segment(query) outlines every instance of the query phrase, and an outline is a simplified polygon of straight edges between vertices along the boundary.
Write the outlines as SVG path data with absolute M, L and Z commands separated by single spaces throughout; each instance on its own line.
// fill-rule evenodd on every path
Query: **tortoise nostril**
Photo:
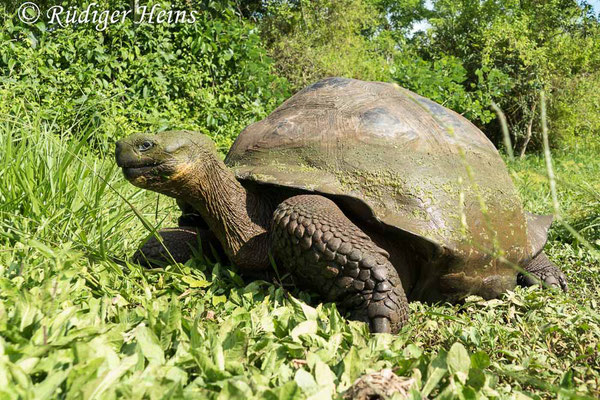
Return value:
M 117 158 L 118 158 L 121 153 L 123 148 L 123 145 L 119 140 L 116 144 L 115 154 Z

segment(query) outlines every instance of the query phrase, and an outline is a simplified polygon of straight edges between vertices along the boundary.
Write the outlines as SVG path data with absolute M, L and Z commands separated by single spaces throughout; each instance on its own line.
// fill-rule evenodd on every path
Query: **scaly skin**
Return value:
M 336 302 L 342 310 L 349 311 L 352 319 L 368 322 L 373 333 L 396 333 L 408 319 L 408 303 L 398 273 L 389 261 L 387 252 L 374 244 L 371 239 L 347 218 L 334 202 L 322 196 L 314 195 L 298 195 L 283 201 L 274 212 L 271 234 L 272 250 L 276 258 L 284 264 L 302 283 L 323 295 L 327 300 Z
M 524 268 L 527 273 L 519 274 L 517 281 L 520 286 L 530 286 L 541 283 L 545 286 L 559 288 L 566 292 L 568 289 L 567 280 L 565 274 L 542 252 L 530 261 Z

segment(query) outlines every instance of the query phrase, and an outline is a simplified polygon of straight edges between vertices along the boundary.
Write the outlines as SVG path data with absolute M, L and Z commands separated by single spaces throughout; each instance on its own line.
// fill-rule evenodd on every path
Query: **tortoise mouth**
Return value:
M 135 179 L 141 176 L 147 175 L 150 172 L 156 170 L 161 167 L 165 163 L 147 163 L 143 164 L 138 164 L 122 165 L 121 167 L 124 175 L 126 179 L 131 180 Z

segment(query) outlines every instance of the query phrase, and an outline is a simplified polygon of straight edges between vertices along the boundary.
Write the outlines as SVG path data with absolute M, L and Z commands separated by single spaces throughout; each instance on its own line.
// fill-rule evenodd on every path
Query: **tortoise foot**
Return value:
M 517 280 L 521 286 L 530 286 L 538 284 L 545 287 L 555 288 L 559 288 L 566 292 L 568 288 L 567 280 L 565 274 L 543 253 L 541 253 L 531 260 L 525 267 L 526 273 L 519 273 Z
M 367 322 L 372 333 L 397 333 L 403 325 L 408 319 L 408 310 L 406 297 L 402 289 L 394 288 L 387 290 L 391 284 L 389 279 L 385 281 L 376 283 L 374 291 L 367 290 L 356 294 L 360 301 L 358 306 L 349 305 L 345 307 L 344 303 L 341 304 L 342 308 L 349 310 L 351 319 Z
M 387 252 L 379 247 L 359 228 L 348 219 L 332 200 L 316 195 L 301 195 L 289 198 L 280 204 L 274 212 L 271 239 L 273 253 L 294 275 L 300 283 L 318 292 L 328 300 L 336 302 L 342 311 L 349 311 L 351 318 L 369 323 L 372 333 L 396 333 L 408 319 L 408 305 L 398 273 L 389 261 Z

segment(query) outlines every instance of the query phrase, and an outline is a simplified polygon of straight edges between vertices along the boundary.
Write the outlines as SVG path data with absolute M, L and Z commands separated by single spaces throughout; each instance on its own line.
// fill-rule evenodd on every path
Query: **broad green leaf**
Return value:
M 330 390 L 326 388 L 322 388 L 315 393 L 307 397 L 307 400 L 327 400 L 332 399 L 332 395 Z
M 85 386 L 83 400 L 89 400 L 98 399 L 106 391 L 128 370 L 138 362 L 138 355 L 134 353 L 134 355 L 124 358 L 116 368 L 106 371 L 103 375 Z
M 322 387 L 329 390 L 329 395 L 331 396 L 335 390 L 335 383 L 336 377 L 331 370 L 328 365 L 321 361 L 322 360 L 317 360 L 314 370 L 314 374 L 316 379 L 317 384 Z
M 296 308 L 300 310 L 308 321 L 316 321 L 318 317 L 318 313 L 316 309 L 307 305 L 303 302 L 293 297 L 288 298 L 293 305 L 295 309 Z
M 217 296 L 213 296 L 212 298 L 212 302 L 213 306 L 217 306 L 218 305 L 226 302 L 227 301 L 227 297 L 224 295 L 219 295 Z
M 306 334 L 315 334 L 317 331 L 317 322 L 314 320 L 308 320 L 302 322 L 295 327 L 291 332 L 291 336 L 294 341 L 299 341 L 299 336 Z
M 342 374 L 340 387 L 344 390 L 351 386 L 365 368 L 365 367 L 356 347 L 352 345 L 343 358 L 343 374 Z
M 468 373 L 471 366 L 471 361 L 468 353 L 464 346 L 458 342 L 453 344 L 449 351 L 447 355 L 447 362 L 448 368 L 451 374 L 455 374 L 458 378 L 464 385 L 468 376 Z
M 490 359 L 487 353 L 486 353 L 482 351 L 479 351 L 471 355 L 471 363 L 474 368 L 484 369 L 488 367 L 490 364 Z
M 47 376 L 45 380 L 35 386 L 34 389 L 35 398 L 40 400 L 45 399 L 50 399 L 55 397 L 55 392 L 60 385 L 62 384 L 69 374 L 71 369 L 70 368 L 63 370 L 53 371 Z
M 281 386 L 274 389 L 267 390 L 264 394 L 265 400 L 297 400 L 303 398 L 301 390 L 295 381 L 289 381 Z
M 161 347 L 157 338 L 151 330 L 147 326 L 141 325 L 136 328 L 135 332 L 135 336 L 137 340 L 139 348 L 146 359 L 151 363 L 164 364 L 165 360 L 164 353 Z
M 86 360 L 85 363 L 81 364 L 75 366 L 68 378 L 68 384 L 69 394 L 68 398 L 76 398 L 80 394 L 80 390 L 84 387 L 84 385 L 97 377 L 101 367 L 105 362 L 105 358 L 95 358 L 90 360 Z
M 181 279 L 185 282 L 188 283 L 191 288 L 205 288 L 210 286 L 211 284 L 212 283 L 206 280 L 202 280 L 196 279 L 190 276 L 185 276 Z
M 294 379 L 296 383 L 302 390 L 305 394 L 309 395 L 314 393 L 318 390 L 318 386 L 314 378 L 310 373 L 303 369 L 299 369 L 296 373 Z
M 448 372 L 446 360 L 446 354 L 440 353 L 430 364 L 427 369 L 427 380 L 426 380 L 422 390 L 422 395 L 426 397 L 431 393 L 442 379 Z

